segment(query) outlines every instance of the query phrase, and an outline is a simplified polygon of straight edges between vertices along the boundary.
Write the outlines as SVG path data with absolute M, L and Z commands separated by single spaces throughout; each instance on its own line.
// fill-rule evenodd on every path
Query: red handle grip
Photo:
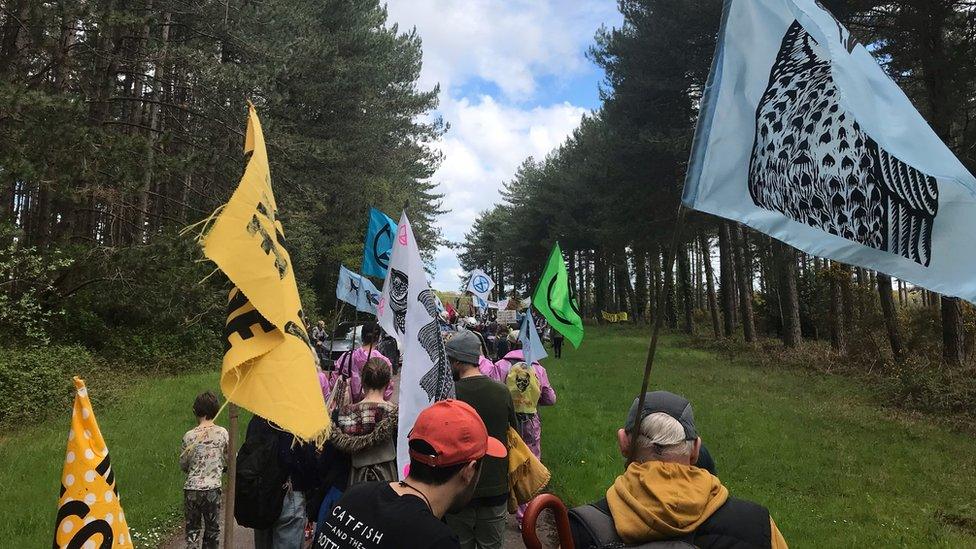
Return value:
M 561 549 L 575 549 L 569 522 L 568 511 L 563 502 L 556 496 L 552 494 L 541 494 L 532 499 L 528 504 L 523 518 L 522 529 L 522 538 L 527 549 L 542 549 L 543 545 L 538 537 L 536 529 L 539 515 L 545 509 L 551 509 L 554 515 Z

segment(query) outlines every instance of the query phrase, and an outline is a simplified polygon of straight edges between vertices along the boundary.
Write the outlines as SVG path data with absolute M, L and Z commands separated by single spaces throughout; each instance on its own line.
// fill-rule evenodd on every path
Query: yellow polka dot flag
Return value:
M 107 447 L 96 421 L 84 381 L 75 376 L 74 381 L 76 389 L 62 477 L 58 511 L 55 525 L 54 548 L 111 549 L 133 548 L 127 523 L 121 506 Z
M 227 399 L 271 421 L 302 439 L 322 442 L 328 437 L 330 422 L 317 377 L 316 357 L 307 334 L 293 267 L 271 184 L 270 169 L 261 125 L 255 110 L 251 104 L 244 149 L 248 162 L 239 185 L 203 240 L 204 254 L 218 266 L 236 287 L 231 291 L 227 307 L 221 387 Z

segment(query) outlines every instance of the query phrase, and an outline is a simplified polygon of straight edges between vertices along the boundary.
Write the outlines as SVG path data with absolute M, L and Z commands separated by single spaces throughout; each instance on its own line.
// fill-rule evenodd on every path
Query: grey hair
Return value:
M 645 455 L 653 459 L 667 461 L 690 457 L 694 449 L 694 441 L 685 440 L 685 432 L 683 426 L 674 418 L 667 413 L 657 412 L 648 415 L 641 421 L 637 443 L 638 449 Z

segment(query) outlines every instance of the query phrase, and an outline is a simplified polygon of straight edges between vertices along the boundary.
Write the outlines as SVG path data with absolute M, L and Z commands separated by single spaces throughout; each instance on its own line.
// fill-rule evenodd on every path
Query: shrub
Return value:
M 86 375 L 97 370 L 96 361 L 88 351 L 79 346 L 49 346 L 44 348 L 22 349 L 5 349 L 0 358 L 0 425 L 5 427 L 21 423 L 35 423 L 59 411 L 63 412 L 70 403 L 72 396 L 72 374 Z
M 62 271 L 71 265 L 72 261 L 57 250 L 43 253 L 32 247 L 23 246 L 23 235 L 13 227 L 5 223 L 0 223 L 0 297 L 0 345 L 5 341 L 27 342 L 34 344 L 46 344 L 49 340 L 49 326 L 52 320 L 63 312 L 45 301 L 54 290 L 54 281 Z
M 898 364 L 890 366 L 880 378 L 880 388 L 884 397 L 891 403 L 903 408 L 927 412 L 955 414 L 972 414 L 972 404 L 976 399 L 976 371 L 972 368 L 948 368 L 937 359 L 933 361 L 917 356 L 910 356 Z
M 147 374 L 172 374 L 214 367 L 219 367 L 222 350 L 220 336 L 209 329 L 197 326 L 176 332 L 147 329 L 130 329 L 114 328 L 106 338 L 105 346 L 98 352 L 112 363 L 113 369 L 120 371 Z

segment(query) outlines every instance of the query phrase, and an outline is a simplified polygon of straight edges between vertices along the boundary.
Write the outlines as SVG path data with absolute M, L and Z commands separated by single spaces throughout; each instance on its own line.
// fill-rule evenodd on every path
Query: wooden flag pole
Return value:
M 666 288 L 661 288 L 655 306 L 655 315 L 653 328 L 647 352 L 641 389 L 638 397 L 637 418 L 640 418 L 640 412 L 643 408 L 649 384 L 649 379 L 656 353 L 660 333 L 665 315 L 663 310 L 666 303 L 665 297 L 670 290 Z M 681 203 L 678 210 L 670 246 L 665 252 L 665 268 L 669 270 L 673 269 L 677 250 L 687 211 Z M 634 432 L 630 433 L 630 446 L 628 456 L 628 466 L 636 454 L 639 429 L 639 420 L 634 427 Z
M 228 453 L 228 479 L 225 503 L 224 526 L 224 548 L 234 548 L 234 537 L 236 522 L 234 515 L 234 508 L 236 484 L 236 448 L 238 429 L 238 419 L 239 411 L 237 405 L 229 402 L 228 411 L 229 420 Z

